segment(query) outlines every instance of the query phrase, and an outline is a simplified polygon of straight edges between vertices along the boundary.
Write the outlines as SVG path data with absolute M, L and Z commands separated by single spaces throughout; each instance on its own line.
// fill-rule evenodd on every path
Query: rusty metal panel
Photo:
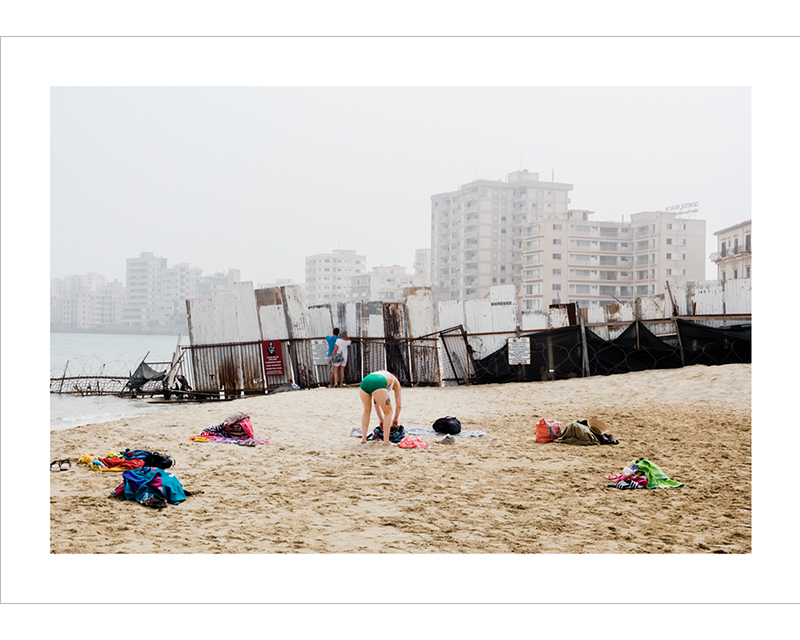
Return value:
M 656 295 L 636 298 L 636 314 L 638 318 L 642 320 L 653 319 L 658 319 L 671 317 L 671 313 L 667 309 L 665 294 L 661 293 Z
M 464 301 L 464 310 L 465 328 L 469 336 L 469 343 L 473 350 L 473 355 L 477 360 L 497 350 L 493 348 L 496 342 L 491 335 L 476 336 L 471 334 L 489 333 L 493 331 L 491 308 L 491 303 L 489 299 L 472 299 Z
M 310 337 L 319 339 L 332 334 L 333 324 L 331 305 L 327 303 L 310 306 L 306 312 L 306 320 Z M 318 384 L 328 385 L 330 370 L 330 365 L 324 364 L 322 365 L 314 365 L 314 372 Z
M 367 301 L 362 304 L 362 330 L 365 338 L 384 338 L 383 303 L 378 301 Z M 363 347 L 364 374 L 387 368 L 384 340 L 364 340 Z
M 265 306 L 282 305 L 283 303 L 283 298 L 281 292 L 280 287 L 274 287 L 270 288 L 255 289 L 254 294 L 256 299 L 256 303 L 258 308 Z
M 724 313 L 724 295 L 723 282 L 716 280 L 712 281 L 702 281 L 693 283 L 693 293 L 694 315 L 712 315 Z
M 415 340 L 411 342 L 411 369 L 412 379 L 415 384 L 441 385 L 442 356 L 440 339 L 437 335 L 431 339 Z M 409 287 L 404 290 L 408 327 L 409 337 L 427 336 L 436 333 L 432 293 L 430 287 Z
M 304 388 L 309 388 L 317 386 L 317 377 L 315 373 L 307 323 L 305 310 L 302 300 L 299 285 L 286 285 L 281 288 L 287 322 L 287 327 L 290 339 L 290 351 L 293 365 L 296 384 Z
M 387 370 L 395 374 L 403 386 L 411 383 L 411 374 L 409 358 L 409 345 L 407 339 L 407 325 L 405 305 L 401 303 L 383 302 L 385 349 Z
M 627 302 L 620 304 L 614 303 L 606 305 L 606 317 L 608 322 L 619 322 L 632 323 L 635 319 L 633 304 L 629 302 Z
M 214 329 L 215 327 L 213 305 L 211 299 L 191 299 L 186 300 L 189 330 L 190 344 L 194 345 L 201 344 L 212 344 L 216 342 Z
M 521 331 L 528 331 L 543 330 L 547 329 L 548 317 L 546 313 L 540 310 L 526 310 L 521 312 Z
M 292 381 L 292 364 L 288 340 L 289 336 L 284 311 L 283 304 L 273 304 L 269 306 L 259 306 L 259 315 L 262 332 L 261 340 L 280 340 L 282 352 L 284 359 L 284 375 L 280 376 L 276 375 L 265 376 L 265 386 L 270 390 Z
M 752 313 L 751 297 L 752 291 L 751 282 L 750 278 L 728 280 L 724 282 L 725 314 Z
M 237 328 L 237 335 L 236 342 L 253 342 L 260 341 L 261 333 L 255 295 L 252 282 L 247 281 L 234 283 L 234 292 Z
M 549 326 L 553 329 L 570 326 L 569 314 L 566 305 L 554 305 L 549 308 L 548 314 L 549 316 Z

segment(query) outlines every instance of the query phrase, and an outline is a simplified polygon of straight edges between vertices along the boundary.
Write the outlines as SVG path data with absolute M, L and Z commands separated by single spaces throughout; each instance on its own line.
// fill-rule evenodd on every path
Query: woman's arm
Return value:
M 394 388 L 395 401 L 396 407 L 395 412 L 392 424 L 392 426 L 398 426 L 399 422 L 398 422 L 401 409 L 401 386 L 398 379 L 395 377 Z

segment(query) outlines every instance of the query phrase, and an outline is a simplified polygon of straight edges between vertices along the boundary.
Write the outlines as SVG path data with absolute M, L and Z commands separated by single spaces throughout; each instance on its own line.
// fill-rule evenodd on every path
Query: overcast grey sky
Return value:
M 341 248 L 367 255 L 367 266 L 401 264 L 413 272 L 414 249 L 430 246 L 430 195 L 455 189 L 475 178 L 504 179 L 508 172 L 523 168 L 573 185 L 571 207 L 595 211 L 594 219 L 618 221 L 632 213 L 693 201 L 700 202 L 698 217 L 707 220 L 706 258 L 715 248 L 714 231 L 751 218 L 751 125 L 750 89 L 746 88 L 106 88 L 55 87 L 51 91 L 51 278 L 93 271 L 124 282 L 126 258 L 150 251 L 174 264 L 185 262 L 211 273 L 234 267 L 255 284 L 282 278 L 304 281 L 304 256 Z M 716 278 L 716 268 L 708 261 L 706 278 Z

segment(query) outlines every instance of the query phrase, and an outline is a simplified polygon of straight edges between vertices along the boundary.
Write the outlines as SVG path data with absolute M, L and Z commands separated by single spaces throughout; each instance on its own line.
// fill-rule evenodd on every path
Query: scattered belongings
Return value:
M 390 442 L 397 444 L 401 442 L 406 435 L 406 431 L 402 425 L 398 425 L 397 427 L 391 427 L 389 437 Z M 372 433 L 367 436 L 368 441 L 383 441 L 383 430 L 381 426 L 379 426 L 374 429 Z
M 428 445 L 421 438 L 417 437 L 410 437 L 406 436 L 398 443 L 398 447 L 405 449 L 429 449 Z
M 587 445 L 607 444 L 612 445 L 619 444 L 619 441 L 606 431 L 606 425 L 598 419 L 577 419 L 563 426 L 560 421 L 541 418 L 536 425 L 536 442 L 556 442 L 564 444 Z
M 451 435 L 447 435 L 441 439 L 436 441 L 438 445 L 439 444 L 455 444 L 455 438 Z
M 174 466 L 175 462 L 171 457 L 160 453 L 143 450 L 131 450 L 127 447 L 124 451 L 107 453 L 103 458 L 91 453 L 83 453 L 78 463 L 86 464 L 92 469 L 98 471 L 122 471 L 148 467 L 155 467 L 165 469 Z
M 123 471 L 123 483 L 116 488 L 112 495 L 130 500 L 134 500 L 145 506 L 163 510 L 168 504 L 178 504 L 186 499 L 187 495 L 195 495 L 201 492 L 185 492 L 179 480 L 172 472 L 155 467 L 143 467 L 136 469 L 131 469 Z
M 189 437 L 190 440 L 201 442 L 211 442 L 235 444 L 240 444 L 243 446 L 254 446 L 258 444 L 267 444 L 270 439 L 262 440 L 256 440 L 254 437 L 254 431 L 250 418 L 247 414 L 240 412 L 236 412 L 225 419 L 222 423 L 203 430 L 199 435 Z
M 542 418 L 536 423 L 535 442 L 551 442 L 562 435 L 562 424 L 560 421 Z
M 672 479 L 662 472 L 658 467 L 648 460 L 643 458 L 637 458 L 624 468 L 622 474 L 608 474 L 603 477 L 613 482 L 609 487 L 615 487 L 619 489 L 628 489 L 645 488 L 649 489 L 664 488 L 678 488 L 685 485 Z
M 69 459 L 65 459 L 61 460 L 56 460 L 50 463 L 50 472 L 59 471 L 68 471 L 71 467 L 71 463 Z M 68 465 L 65 467 L 64 465 Z
M 300 386 L 294 383 L 288 383 L 280 386 L 274 389 L 269 391 L 269 395 L 282 392 L 299 390 L 303 389 Z
M 432 426 L 433 430 L 438 433 L 443 434 L 455 435 L 461 432 L 461 423 L 456 417 L 447 416 L 446 417 L 437 419 Z

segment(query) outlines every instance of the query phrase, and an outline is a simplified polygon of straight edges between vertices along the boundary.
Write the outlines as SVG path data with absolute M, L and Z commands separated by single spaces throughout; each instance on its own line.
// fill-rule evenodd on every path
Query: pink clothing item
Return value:
M 429 449 L 428 445 L 419 437 L 413 437 L 405 436 L 398 445 L 400 448 L 409 449 L 413 448 L 424 449 Z

